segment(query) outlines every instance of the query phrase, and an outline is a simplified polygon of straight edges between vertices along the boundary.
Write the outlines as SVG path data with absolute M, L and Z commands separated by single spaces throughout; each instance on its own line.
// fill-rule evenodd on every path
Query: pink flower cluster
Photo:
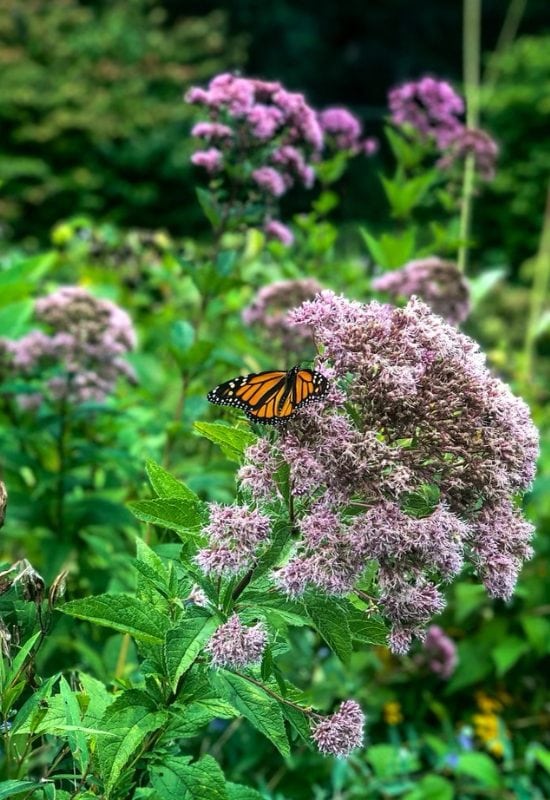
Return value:
M 388 99 L 392 122 L 399 126 L 410 126 L 424 139 L 432 139 L 443 155 L 438 162 L 438 166 L 447 171 L 456 161 L 462 161 L 470 153 L 474 155 L 476 169 L 481 179 L 489 181 L 494 177 L 496 160 L 498 155 L 498 146 L 486 131 L 467 129 L 460 118 L 464 111 L 464 101 L 446 81 L 426 76 L 418 80 L 405 83 L 394 88 L 389 93 Z
M 42 382 L 45 370 L 50 374 L 44 387 L 35 393 L 21 395 L 20 402 L 30 408 L 40 405 L 45 389 L 51 397 L 75 403 L 103 400 L 114 391 L 117 380 L 122 377 L 135 382 L 135 373 L 123 357 L 136 346 L 136 334 L 129 316 L 111 301 L 96 298 L 83 288 L 70 286 L 60 288 L 48 296 L 38 300 L 35 305 L 35 318 L 46 326 L 50 332 L 33 331 L 19 340 L 3 340 L 3 348 L 7 356 L 9 371 Z
M 470 296 L 468 284 L 455 263 L 433 256 L 408 262 L 402 268 L 384 274 L 372 281 L 372 286 L 375 290 L 387 292 L 392 298 L 402 297 L 409 298 L 415 295 L 421 298 L 431 309 L 452 324 L 458 325 L 466 319 L 470 310 Z
M 313 585 L 331 596 L 350 593 L 369 562 L 377 561 L 380 609 L 392 626 L 390 645 L 395 652 L 406 652 L 414 636 L 422 637 L 429 620 L 445 606 L 440 584 L 458 575 L 465 560 L 473 564 L 491 596 L 509 599 L 523 561 L 531 556 L 532 526 L 522 518 L 512 499 L 531 485 L 538 453 L 538 436 L 525 403 L 487 369 L 480 347 L 414 297 L 403 310 L 374 302 L 364 305 L 326 291 L 289 314 L 292 323 L 310 327 L 322 351 L 316 367 L 332 381 L 327 398 L 297 413 L 274 444 L 255 445 L 241 473 L 243 485 L 261 503 L 274 483 L 264 468 L 264 462 L 289 464 L 291 490 L 296 500 L 294 526 L 299 535 L 289 560 L 274 574 L 275 583 L 294 597 Z
M 247 325 L 258 325 L 263 329 L 271 341 L 275 341 L 287 351 L 295 351 L 305 339 L 311 341 L 311 331 L 308 327 L 298 328 L 290 324 L 288 317 L 289 311 L 306 300 L 311 299 L 322 290 L 321 286 L 314 278 L 304 278 L 276 282 L 263 287 L 258 291 L 250 305 L 243 310 L 242 315 L 243 322 Z
M 469 155 L 473 156 L 475 170 L 481 179 L 488 182 L 494 180 L 496 169 L 496 164 L 499 152 L 498 145 L 486 131 L 463 128 L 463 130 L 453 138 L 445 154 L 438 160 L 437 165 L 441 170 L 448 170 L 457 162 L 462 163 Z
M 220 576 L 236 575 L 249 569 L 254 563 L 259 551 L 269 542 L 270 524 L 269 517 L 246 506 L 224 506 L 217 503 L 209 503 L 210 523 L 202 530 L 209 542 L 209 546 L 200 550 L 196 556 L 196 562 L 205 574 Z
M 362 152 L 369 156 L 374 155 L 378 149 L 378 142 L 373 136 L 363 140 L 363 134 L 361 122 L 348 109 L 340 107 L 331 107 L 319 112 L 319 121 L 326 136 L 338 150 L 348 150 L 354 153 Z
M 267 643 L 267 633 L 261 622 L 253 626 L 244 626 L 237 614 L 233 614 L 227 622 L 219 626 L 209 640 L 205 649 L 210 654 L 213 666 L 220 667 L 238 668 L 258 663 L 261 659 Z
M 352 700 L 342 702 L 337 712 L 330 716 L 322 718 L 312 725 L 312 737 L 320 752 L 325 755 L 333 755 L 339 757 L 346 757 L 362 746 L 364 738 L 365 717 L 358 703 Z
M 212 79 L 207 88 L 193 87 L 186 93 L 185 100 L 203 108 L 209 118 L 197 123 L 191 131 L 204 145 L 191 156 L 192 163 L 204 169 L 220 184 L 228 182 L 234 208 L 249 206 L 261 200 L 264 206 L 262 224 L 267 235 L 289 245 L 293 240 L 292 232 L 274 217 L 276 210 L 275 202 L 297 183 L 311 189 L 315 180 L 314 163 L 319 161 L 325 145 L 357 153 L 374 154 L 378 146 L 375 139 L 363 139 L 361 123 L 344 108 L 330 108 L 319 114 L 309 105 L 303 94 L 288 91 L 281 83 L 223 73 Z
M 427 661 L 427 665 L 432 672 L 447 681 L 455 671 L 458 661 L 457 649 L 453 640 L 437 625 L 431 625 L 427 630 L 423 645 L 423 654 Z

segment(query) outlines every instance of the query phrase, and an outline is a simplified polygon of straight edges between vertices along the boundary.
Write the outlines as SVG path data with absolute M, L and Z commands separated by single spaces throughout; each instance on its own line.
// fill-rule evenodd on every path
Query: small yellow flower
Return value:
M 504 746 L 502 742 L 498 740 L 496 740 L 489 743 L 487 747 L 490 753 L 496 757 L 501 758 L 504 752 Z
M 482 714 L 474 714 L 472 719 L 476 736 L 484 742 L 487 742 L 497 737 L 499 729 L 499 717 L 491 713 L 486 713 Z
M 475 696 L 478 707 L 483 713 L 488 714 L 493 714 L 498 711 L 502 709 L 502 702 L 501 702 L 495 698 L 491 698 L 483 692 L 477 692 Z
M 385 703 L 383 707 L 383 713 L 385 722 L 389 725 L 397 725 L 403 721 L 403 717 L 401 709 L 400 703 L 396 701 L 390 701 Z

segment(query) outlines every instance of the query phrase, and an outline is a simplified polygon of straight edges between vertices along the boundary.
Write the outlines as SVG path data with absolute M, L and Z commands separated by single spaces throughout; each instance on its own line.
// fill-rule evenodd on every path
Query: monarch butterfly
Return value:
M 312 401 L 319 399 L 327 393 L 329 385 L 327 379 L 318 372 L 296 366 L 287 372 L 270 370 L 236 377 L 217 386 L 208 393 L 207 399 L 214 404 L 229 405 L 242 409 L 251 420 L 259 423 L 276 425 L 285 424 L 295 411 Z

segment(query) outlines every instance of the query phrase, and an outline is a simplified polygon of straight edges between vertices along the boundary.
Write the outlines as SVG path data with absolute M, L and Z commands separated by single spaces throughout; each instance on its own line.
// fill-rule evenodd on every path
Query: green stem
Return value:
M 466 124 L 468 128 L 477 129 L 479 121 L 480 77 L 481 0 L 464 0 L 463 13 L 463 71 L 466 102 Z M 475 178 L 475 165 L 474 158 L 472 153 L 466 158 L 463 179 L 461 201 L 461 210 L 459 228 L 459 237 L 460 243 L 458 255 L 458 266 L 461 272 L 465 273 L 467 269 L 469 240 L 472 214 L 472 206 Z
M 497 43 L 494 50 L 489 57 L 483 80 L 484 88 L 484 95 L 492 94 L 497 83 L 500 69 L 500 57 L 508 48 L 513 42 L 518 32 L 519 26 L 527 5 L 527 0 L 510 0 L 509 4 Z
M 522 376 L 524 389 L 524 393 L 532 392 L 532 382 L 534 374 L 536 341 L 540 320 L 544 312 L 546 301 L 550 286 L 550 186 L 549 186 L 538 252 L 534 261 L 534 271 L 531 289 L 529 316 L 525 334 L 524 347 L 523 372 Z

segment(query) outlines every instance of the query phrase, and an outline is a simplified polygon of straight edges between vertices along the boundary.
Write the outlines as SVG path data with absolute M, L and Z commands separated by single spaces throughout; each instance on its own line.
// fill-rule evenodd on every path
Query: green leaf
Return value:
M 172 530 L 186 536 L 180 538 L 197 540 L 196 532 L 201 528 L 204 522 L 203 504 L 179 497 L 164 498 L 136 501 L 128 503 L 128 508 L 139 520 Z
M 188 487 L 182 482 L 168 472 L 160 465 L 150 459 L 146 461 L 146 472 L 153 488 L 157 496 L 161 498 L 180 498 L 197 503 L 200 503 L 198 496 Z
M 130 595 L 103 594 L 99 596 L 70 601 L 57 609 L 62 613 L 122 632 L 127 633 L 137 640 L 154 644 L 161 644 L 164 639 L 164 635 L 169 625 L 169 620 L 149 604 L 145 603 Z
M 71 728 L 67 733 L 67 739 L 71 752 L 72 757 L 82 772 L 86 772 L 89 762 L 89 753 L 86 736 L 79 729 L 81 726 L 81 715 L 79 703 L 77 697 L 70 687 L 65 678 L 61 675 L 60 682 L 60 693 L 65 711 L 65 716 L 66 724 Z
M 151 784 L 161 800 L 212 800 L 228 800 L 224 775 L 215 759 L 207 755 L 202 758 L 197 762 L 189 764 L 189 757 L 166 757 L 161 764 L 155 765 L 150 769 Z
M 334 653 L 345 663 L 349 663 L 352 650 L 352 642 L 350 629 L 344 606 L 333 599 L 327 599 L 319 597 L 308 597 L 304 602 L 307 613 L 316 629 Z
M 521 617 L 521 623 L 530 645 L 536 650 L 538 654 L 543 655 L 550 652 L 550 620 L 540 617 L 530 616 L 527 614 Z
M 167 630 L 164 648 L 164 656 L 167 674 L 172 688 L 175 693 L 180 678 L 187 671 L 201 651 L 220 622 L 200 608 L 188 612 L 179 622 L 177 626 Z
M 56 253 L 51 252 L 28 258 L 5 270 L 0 271 L 0 306 L 5 306 L 14 301 L 26 298 L 32 294 L 38 281 L 53 265 L 57 259 Z
M 107 798 L 115 786 L 122 772 L 128 764 L 148 734 L 158 730 L 166 721 L 169 714 L 165 711 L 155 711 L 149 698 L 142 692 L 130 690 L 123 693 L 106 711 L 102 720 L 102 727 L 115 737 L 99 737 L 97 743 L 97 753 L 101 773 L 106 785 L 105 789 Z
M 214 229 L 219 228 L 221 221 L 221 213 L 218 205 L 212 193 L 204 189 L 199 187 L 196 191 L 199 203 L 206 217 Z
M 9 338 L 18 338 L 25 330 L 25 328 L 34 311 L 34 300 L 28 299 L 12 303 L 0 308 L 0 330 L 2 333 L 2 337 Z
M 29 792 L 35 788 L 40 788 L 40 784 L 32 781 L 18 780 L 5 780 L 0 783 L 0 800 L 4 800 L 8 798 L 16 797 L 24 792 Z
M 231 427 L 222 423 L 195 422 L 193 427 L 197 433 L 218 445 L 227 458 L 240 463 L 243 458 L 244 451 L 256 441 L 257 437 L 248 430 Z
M 470 290 L 470 298 L 474 310 L 482 301 L 506 275 L 506 268 L 499 267 L 484 271 L 475 277 L 469 277 L 468 281 Z
M 195 334 L 195 330 L 191 324 L 184 320 L 178 320 L 171 325 L 170 332 L 170 347 L 171 351 L 179 363 L 184 364 L 186 354 L 194 342 Z
M 394 217 L 402 219 L 408 217 L 415 207 L 418 206 L 438 175 L 435 170 L 431 170 L 413 178 L 405 179 L 399 174 L 393 179 L 391 179 L 381 176 L 383 187 Z
M 497 675 L 500 677 L 515 665 L 522 655 L 529 651 L 529 644 L 523 639 L 513 636 L 509 636 L 492 649 L 492 656 L 495 663 Z
M 220 695 L 250 721 L 254 727 L 267 737 L 278 749 L 284 757 L 290 757 L 290 750 L 281 710 L 278 701 L 269 695 L 263 688 L 252 683 L 243 677 L 224 670 L 221 670 L 212 674 L 211 680 L 214 687 Z
M 386 270 L 390 270 L 400 267 L 413 257 L 415 249 L 416 233 L 412 227 L 409 227 L 400 234 L 393 234 L 383 233 L 378 239 L 364 228 L 361 228 L 360 231 L 374 261 L 379 266 Z
M 141 574 L 145 578 L 145 582 L 138 582 L 138 594 L 140 589 L 150 588 L 166 596 L 168 591 L 170 578 L 169 573 L 162 560 L 143 540 L 137 537 L 136 540 L 136 567 Z
M 352 638 L 362 643 L 381 646 L 387 645 L 387 639 L 389 632 L 387 625 L 380 619 L 369 619 L 366 614 L 358 609 L 354 609 L 348 615 L 348 622 L 350 629 Z
M 464 753 L 459 756 L 457 765 L 454 771 L 458 774 L 467 775 L 476 779 L 483 785 L 492 788 L 496 788 L 500 787 L 502 782 L 498 768 L 493 760 L 487 754 L 481 753 Z
M 239 784 L 231 783 L 226 783 L 226 787 L 228 800 L 263 800 L 263 795 L 251 788 Z
M 428 775 L 421 779 L 417 786 L 410 792 L 403 796 L 403 800 L 453 800 L 454 796 L 454 792 L 453 785 L 443 777 L 435 775 Z
M 173 739 L 173 735 L 183 738 L 191 738 L 200 733 L 214 718 L 229 719 L 238 716 L 238 712 L 228 703 L 221 700 L 207 699 L 196 701 L 183 706 L 171 705 L 172 719 L 166 735 Z

